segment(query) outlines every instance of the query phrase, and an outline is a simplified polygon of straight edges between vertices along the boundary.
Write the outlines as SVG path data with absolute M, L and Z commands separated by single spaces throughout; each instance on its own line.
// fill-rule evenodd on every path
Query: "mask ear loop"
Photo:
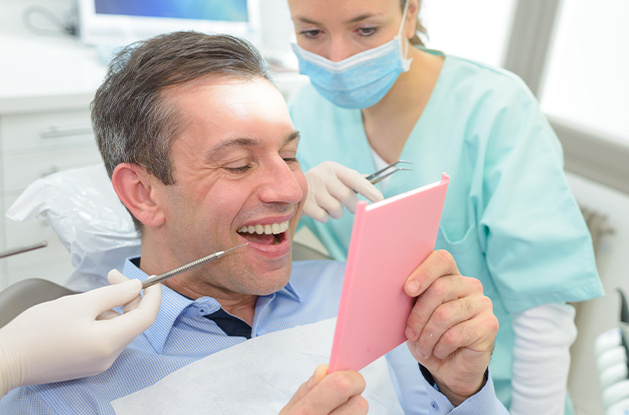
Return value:
M 402 39 L 402 33 L 404 28 L 408 7 L 411 0 L 406 0 L 406 2 L 403 14 L 402 22 L 399 31 L 398 35 L 400 38 L 401 41 Z M 402 46 L 407 50 L 404 50 L 404 59 L 407 59 L 408 49 L 408 43 L 409 43 L 408 39 L 403 39 L 407 42 Z

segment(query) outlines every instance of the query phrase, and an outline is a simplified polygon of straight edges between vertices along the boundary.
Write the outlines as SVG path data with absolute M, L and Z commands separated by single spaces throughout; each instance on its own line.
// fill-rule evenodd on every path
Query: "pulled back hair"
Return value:
M 247 41 L 228 35 L 211 35 L 194 32 L 174 32 L 131 44 L 118 53 L 109 65 L 104 81 L 97 91 L 91 106 L 91 118 L 96 141 L 110 178 L 117 165 L 124 163 L 139 165 L 148 173 L 167 185 L 175 183 L 170 154 L 172 144 L 183 128 L 183 118 L 175 106 L 167 101 L 162 93 L 165 88 L 183 84 L 207 75 L 216 75 L 245 80 L 261 77 L 270 80 L 265 63 L 258 51 Z M 141 223 L 132 215 L 136 228 L 141 230 Z
M 412 44 L 415 45 L 426 46 L 420 37 L 420 34 L 427 38 L 428 34 L 426 27 L 422 23 L 420 17 L 421 6 L 422 0 L 417 0 L 418 6 L 418 10 L 416 24 L 416 31 L 413 37 L 408 41 Z M 405 7 L 408 0 L 400 0 L 401 9 L 403 11 Z

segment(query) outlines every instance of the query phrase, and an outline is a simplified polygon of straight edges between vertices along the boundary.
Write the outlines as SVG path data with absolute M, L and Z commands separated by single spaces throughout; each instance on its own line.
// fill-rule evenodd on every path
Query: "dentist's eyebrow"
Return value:
M 307 17 L 301 16 L 296 16 L 295 19 L 296 20 L 302 23 L 304 23 L 316 25 L 320 26 L 322 24 L 318 22 Z
M 359 15 L 344 22 L 344 24 L 350 24 L 362 21 L 370 18 L 375 17 L 381 16 L 381 14 L 365 13 L 360 15 Z
M 344 24 L 350 24 L 358 22 L 374 17 L 378 17 L 383 14 L 366 13 L 362 14 L 352 18 L 345 21 Z M 321 23 L 311 19 L 307 17 L 300 16 L 296 16 L 295 19 L 303 23 L 311 24 L 319 26 L 323 25 Z

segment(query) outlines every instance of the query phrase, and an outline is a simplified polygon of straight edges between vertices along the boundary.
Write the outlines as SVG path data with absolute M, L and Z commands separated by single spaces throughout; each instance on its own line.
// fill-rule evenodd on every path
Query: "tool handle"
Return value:
M 10 256 L 15 255 L 22 253 L 27 252 L 38 249 L 43 248 L 47 246 L 47 241 L 44 240 L 39 243 L 33 245 L 17 248 L 12 249 L 1 252 L 0 253 L 0 259 Z

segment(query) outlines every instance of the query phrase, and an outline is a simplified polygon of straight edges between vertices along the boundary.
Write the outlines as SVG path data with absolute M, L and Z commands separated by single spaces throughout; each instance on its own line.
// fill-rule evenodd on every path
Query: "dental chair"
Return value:
M 140 254 L 140 241 L 130 215 L 116 196 L 103 164 L 62 171 L 33 182 L 8 210 L 6 216 L 17 221 L 34 220 L 40 215 L 44 215 L 69 254 L 75 268 L 63 286 L 47 280 L 33 278 L 20 281 L 0 292 L 0 328 L 28 308 L 43 302 L 107 285 L 106 274 L 112 269 L 123 269 L 124 259 Z M 293 260 L 318 260 L 331 258 L 307 246 L 294 241 L 293 248 Z

